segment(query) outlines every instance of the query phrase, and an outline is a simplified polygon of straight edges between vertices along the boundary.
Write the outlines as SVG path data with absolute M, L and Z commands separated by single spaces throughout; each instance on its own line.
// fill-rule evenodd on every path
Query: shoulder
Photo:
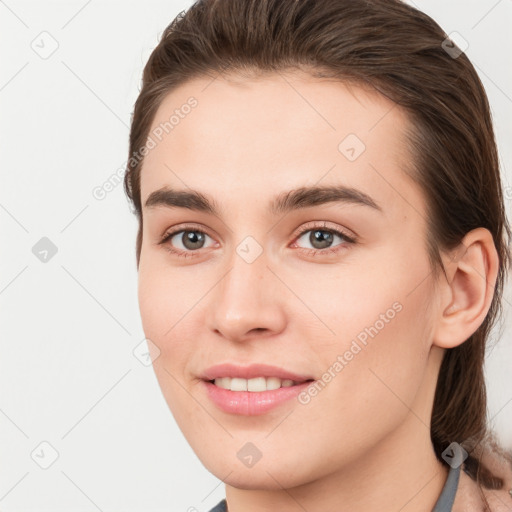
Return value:
M 512 510 L 512 452 L 501 449 L 496 443 L 488 443 L 482 453 L 481 461 L 497 480 L 497 485 L 490 489 L 484 488 L 483 492 L 492 512 L 503 512 Z
M 499 446 L 494 437 L 487 437 L 471 454 L 478 460 L 480 480 L 484 482 L 479 486 L 475 480 L 475 466 L 467 460 L 463 465 L 460 475 L 459 485 L 453 507 L 453 512 L 510 512 L 512 508 L 512 452 L 505 450 Z

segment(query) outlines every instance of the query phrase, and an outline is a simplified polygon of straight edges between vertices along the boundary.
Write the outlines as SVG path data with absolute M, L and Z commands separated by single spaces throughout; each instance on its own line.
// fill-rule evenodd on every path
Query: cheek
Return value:
M 165 292 L 165 287 L 157 281 L 149 278 L 145 275 L 140 275 L 139 279 L 138 298 L 141 320 L 145 336 L 150 339 L 157 345 L 160 350 L 164 350 L 163 342 L 165 333 L 175 323 L 169 313 L 173 309 L 169 303 L 170 294 Z
M 315 352 L 321 362 L 320 371 L 326 372 L 321 379 L 329 382 L 319 395 L 330 395 L 329 401 L 340 404 L 339 415 L 346 418 L 350 414 L 361 419 L 366 415 L 370 417 L 378 411 L 387 416 L 392 409 L 398 417 L 408 409 L 402 403 L 412 403 L 423 381 L 427 367 L 431 342 L 432 322 L 430 305 L 434 302 L 427 278 L 429 271 L 428 263 L 418 256 L 416 266 L 405 271 L 403 263 L 395 256 L 395 260 L 382 258 L 395 264 L 380 268 L 368 266 L 368 272 L 358 271 L 341 270 L 340 275 L 334 279 L 327 280 L 317 272 L 307 283 L 315 282 L 315 288 L 308 283 L 301 288 L 298 280 L 294 282 L 295 290 L 307 299 L 308 306 L 316 313 L 321 322 L 315 321 L 315 336 L 309 335 L 311 349 Z
M 142 325 L 146 338 L 150 339 L 158 348 L 160 352 L 158 358 L 154 361 L 155 371 L 157 366 L 165 364 L 167 370 L 175 374 L 176 368 L 183 368 L 192 349 L 190 341 L 191 337 L 190 326 L 187 322 L 187 313 L 191 313 L 191 309 L 194 303 L 193 297 L 187 298 L 186 289 L 174 280 L 168 272 L 162 271 L 156 266 L 142 262 L 139 268 L 138 291 L 138 300 Z M 184 330 L 187 326 L 189 335 L 184 336 Z M 165 378 L 165 373 L 160 375 Z
M 182 288 L 167 272 L 159 271 L 156 266 L 142 262 L 139 268 L 138 295 L 139 306 L 142 324 L 145 336 L 157 347 L 153 351 L 158 354 L 153 360 L 153 368 L 164 398 L 171 412 L 180 426 L 187 424 L 187 419 L 194 404 L 184 386 L 188 386 L 188 363 L 193 357 L 194 349 L 191 339 L 197 339 L 190 330 L 187 314 L 191 307 L 183 293 L 178 291 Z M 201 411 L 194 411 L 194 414 L 199 415 Z
M 304 407 L 305 422 L 319 423 L 324 441 L 318 440 L 319 444 L 325 443 L 337 461 L 346 457 L 356 457 L 358 450 L 364 450 L 365 443 L 374 443 L 395 431 L 411 414 L 411 409 L 421 416 L 423 410 L 416 401 L 423 393 L 422 388 L 428 365 L 428 352 L 422 325 L 417 320 L 418 308 L 410 302 L 404 303 L 399 311 L 387 309 L 389 301 L 386 297 L 382 302 L 366 307 L 366 315 L 353 318 L 346 316 L 344 322 L 338 316 L 338 323 L 333 325 L 339 335 L 336 342 L 322 347 L 321 358 L 325 372 L 320 379 L 326 383 Z M 379 314 L 387 312 L 388 323 L 379 318 Z M 335 439 L 345 439 L 336 448 L 332 448 Z M 319 421 L 312 418 L 324 418 Z
M 158 259 L 142 250 L 138 276 L 138 300 L 142 323 L 146 334 L 150 333 L 157 339 L 162 341 L 171 337 L 180 319 L 185 313 L 185 309 L 189 301 L 187 291 L 186 283 L 182 282 L 176 272 L 170 272 L 169 268 L 159 263 Z

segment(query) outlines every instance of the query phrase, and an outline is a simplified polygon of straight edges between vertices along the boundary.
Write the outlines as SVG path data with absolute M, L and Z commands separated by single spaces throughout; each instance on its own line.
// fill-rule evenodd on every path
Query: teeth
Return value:
M 282 379 L 275 377 L 258 377 L 250 379 L 238 378 L 223 377 L 214 379 L 215 386 L 234 391 L 243 391 L 258 392 L 277 389 L 281 387 L 290 387 L 299 383 L 288 379 Z

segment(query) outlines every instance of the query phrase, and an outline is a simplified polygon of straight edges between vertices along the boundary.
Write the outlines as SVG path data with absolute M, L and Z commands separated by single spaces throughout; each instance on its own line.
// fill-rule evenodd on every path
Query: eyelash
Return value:
M 342 243 L 334 247 L 323 249 L 310 249 L 298 248 L 302 251 L 305 251 L 308 256 L 316 256 L 336 253 L 347 249 L 346 245 L 352 245 L 357 243 L 357 238 L 350 236 L 341 229 L 327 228 L 325 221 L 324 224 L 320 225 L 313 223 L 306 224 L 303 229 L 293 236 L 295 241 L 302 237 L 306 232 L 317 230 L 330 233 L 338 236 L 344 239 L 346 243 Z M 185 225 L 165 233 L 158 245 L 163 245 L 167 251 L 179 257 L 186 258 L 196 257 L 199 250 L 189 251 L 176 250 L 168 243 L 176 234 L 184 232 L 192 232 L 201 233 L 210 236 L 207 232 L 192 225 Z

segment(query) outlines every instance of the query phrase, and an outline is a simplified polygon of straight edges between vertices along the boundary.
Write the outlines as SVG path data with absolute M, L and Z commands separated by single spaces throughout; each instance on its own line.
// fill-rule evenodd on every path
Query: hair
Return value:
M 132 203 L 139 222 L 136 246 L 137 269 L 139 265 L 142 240 L 142 219 L 140 177 L 143 158 L 134 158 L 146 143 L 155 114 L 164 98 L 174 89 L 192 79 L 227 73 L 249 78 L 290 70 L 304 71 L 317 78 L 333 78 L 341 82 L 370 87 L 391 100 L 406 112 L 411 126 L 405 131 L 412 160 L 406 172 L 422 188 L 427 204 L 427 224 L 426 247 L 434 278 L 445 272 L 440 253 L 457 248 L 470 230 L 483 226 L 491 232 L 499 259 L 499 268 L 491 305 L 483 323 L 463 344 L 445 351 L 435 393 L 431 422 L 431 438 L 436 457 L 442 462 L 442 452 L 455 440 L 470 453 L 465 465 L 471 477 L 488 488 L 498 488 L 504 483 L 489 473 L 477 457 L 478 447 L 489 432 L 484 367 L 487 340 L 494 322 L 502 313 L 502 291 L 511 260 L 509 249 L 511 231 L 505 213 L 497 150 L 488 100 L 480 79 L 466 55 L 450 43 L 447 35 L 431 17 L 398 0 L 198 0 L 186 11 L 182 11 L 166 28 L 144 69 L 141 90 L 134 107 L 129 140 L 129 157 L 124 182 L 125 192 Z

